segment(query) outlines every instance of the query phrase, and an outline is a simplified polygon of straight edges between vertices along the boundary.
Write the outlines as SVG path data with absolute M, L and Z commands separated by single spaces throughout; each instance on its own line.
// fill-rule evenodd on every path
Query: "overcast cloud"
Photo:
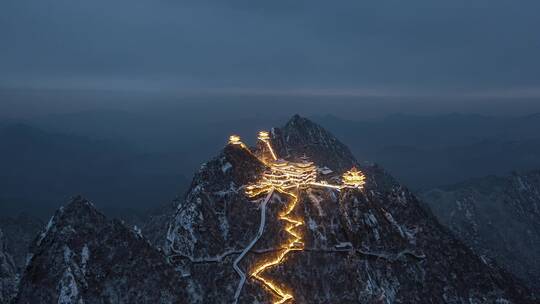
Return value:
M 540 1 L 491 0 L 417 1 L 305 1 L 283 0 L 264 1 L 242 0 L 197 0 L 189 1 L 155 0 L 2 0 L 0 6 L 0 87 L 86 88 L 134 90 L 239 90 L 267 92 L 355 92 L 380 95 L 419 94 L 460 91 L 471 95 L 524 94 L 540 91 L 540 17 Z

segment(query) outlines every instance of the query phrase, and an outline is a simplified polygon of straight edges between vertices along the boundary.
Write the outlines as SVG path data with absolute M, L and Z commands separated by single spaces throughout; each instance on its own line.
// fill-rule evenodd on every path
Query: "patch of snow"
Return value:
M 226 163 L 222 165 L 221 169 L 223 173 L 225 173 L 232 168 L 232 164 L 231 164 L 228 162 L 226 162 Z
M 135 233 L 137 237 L 142 239 L 143 238 L 142 231 L 137 225 L 134 225 L 133 230 Z
M 317 223 L 311 218 L 309 218 L 308 221 L 308 226 L 311 231 L 316 231 L 318 226 L 317 227 Z
M 33 254 L 32 253 L 28 253 L 26 256 L 26 260 L 25 264 L 26 268 L 30 263 L 33 257 Z
M 375 228 L 375 229 L 372 230 L 376 241 L 379 241 L 380 240 L 380 236 L 378 231 L 379 230 Z
M 401 226 L 402 230 L 404 231 L 407 238 L 411 244 L 416 244 L 416 236 L 415 238 L 417 231 L 418 233 L 418 228 L 416 227 L 412 229 L 406 228 L 408 227 Z
M 86 275 L 87 264 L 89 260 L 90 256 L 90 252 L 87 244 L 85 244 L 82 249 L 81 254 L 81 268 L 84 275 Z
M 324 200 L 320 196 L 316 196 L 312 191 L 309 191 L 308 194 L 310 200 L 316 208 L 318 212 L 318 215 L 322 217 L 324 216 L 324 212 L 321 206 L 321 202 Z
M 400 234 L 404 239 L 406 237 L 404 232 L 401 226 L 398 224 L 390 213 L 385 211 L 384 214 L 386 218 L 392 225 Z
M 336 192 L 334 191 L 330 191 L 330 195 L 331 197 L 333 202 L 337 202 L 338 200 L 337 195 L 336 197 Z
M 175 240 L 175 236 L 176 234 L 172 232 L 172 226 L 170 223 L 168 226 L 167 236 L 166 237 L 167 241 L 171 244 L 173 244 Z
M 469 220 L 471 220 L 473 216 L 473 215 L 470 210 L 471 209 L 467 208 L 465 213 L 465 217 Z
M 198 207 L 202 202 L 201 198 L 197 197 L 194 204 L 193 200 L 188 197 L 187 200 L 179 204 L 177 214 L 176 213 L 174 223 L 168 228 L 167 240 L 170 242 L 169 249 L 174 252 L 182 251 L 182 253 L 190 255 L 194 249 L 194 245 L 197 241 L 197 238 L 195 234 L 194 224 L 199 221 L 202 221 L 202 215 L 200 212 Z M 174 247 L 179 244 L 183 248 L 176 248 Z M 182 232 L 184 231 L 188 232 L 187 234 Z
M 196 286 L 193 280 L 189 280 L 187 286 L 187 292 L 190 298 L 190 303 L 202 303 L 203 301 L 203 295 L 200 289 L 200 287 Z
M 323 175 L 326 175 L 332 173 L 334 172 L 329 168 L 325 166 L 323 167 L 319 167 L 317 168 L 319 172 Z
M 524 191 L 528 190 L 528 188 L 519 175 L 517 178 L 517 180 L 519 184 L 519 189 L 520 191 Z
M 59 292 L 57 304 L 82 304 L 84 303 L 82 299 L 79 295 L 79 289 L 75 280 L 71 267 L 67 267 L 59 283 L 58 288 Z
M 397 200 L 400 204 L 405 205 L 407 205 L 407 200 L 406 195 L 404 191 L 400 191 L 399 195 L 397 196 Z
M 353 248 L 353 246 L 351 242 L 341 242 L 336 245 L 335 246 L 336 249 L 341 250 L 352 250 Z
M 70 266 L 72 253 L 68 246 L 64 246 L 64 262 L 68 265 L 64 271 L 57 288 L 58 290 L 58 304 L 82 304 L 84 303 L 82 299 L 79 295 L 79 288 L 76 281 Z
M 376 227 L 378 224 L 378 222 L 376 218 L 372 213 L 367 213 L 369 214 L 364 214 L 364 220 L 366 224 L 370 227 Z
M 55 216 L 52 216 L 46 226 L 44 230 L 40 235 L 36 243 L 37 245 L 38 246 L 39 246 L 48 233 L 52 227 L 54 222 Z
M 67 264 L 69 264 L 71 260 L 72 253 L 71 249 L 67 246 L 64 246 L 64 252 L 63 256 L 64 258 L 64 262 Z
M 218 217 L 219 221 L 220 229 L 222 236 L 224 240 L 227 240 L 229 231 L 229 224 L 226 216 L 224 215 Z

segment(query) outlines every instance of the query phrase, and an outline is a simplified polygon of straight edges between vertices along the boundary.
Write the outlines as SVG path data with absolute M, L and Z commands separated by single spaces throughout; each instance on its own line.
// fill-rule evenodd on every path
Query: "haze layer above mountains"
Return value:
M 101 201 L 107 214 L 122 214 L 124 209 L 145 210 L 168 201 L 188 186 L 188 178 L 204 160 L 215 154 L 230 133 L 251 134 L 253 130 L 264 129 L 281 124 L 288 119 L 286 111 L 305 110 L 317 122 L 335 134 L 348 145 L 359 160 L 379 163 L 406 185 L 415 190 L 444 185 L 491 174 L 505 174 L 514 170 L 530 170 L 540 167 L 540 135 L 535 134 L 540 127 L 540 115 L 530 115 L 506 117 L 469 114 L 389 115 L 374 119 L 365 118 L 375 108 L 367 102 L 364 113 L 359 105 L 341 100 L 334 103 L 315 102 L 299 99 L 293 103 L 268 98 L 265 102 L 251 105 L 247 102 L 220 104 L 206 102 L 188 103 L 174 107 L 144 106 L 142 102 L 131 110 L 92 110 L 45 115 L 0 121 L 0 139 L 4 147 L 1 152 L 2 171 L 0 177 L 3 187 L 0 197 L 3 214 L 16 214 L 22 211 L 45 217 L 61 203 L 78 192 Z M 364 119 L 353 119 L 351 114 L 344 116 L 316 116 L 314 111 L 335 113 L 337 108 L 342 114 L 348 109 Z M 249 143 L 255 139 L 248 136 L 244 139 Z M 69 95 L 58 100 L 70 101 Z M 288 103 L 291 108 L 283 110 Z

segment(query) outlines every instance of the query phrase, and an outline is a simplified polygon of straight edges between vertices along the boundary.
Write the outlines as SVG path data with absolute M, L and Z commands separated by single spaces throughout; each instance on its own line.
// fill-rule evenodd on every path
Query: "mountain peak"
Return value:
M 57 214 L 61 215 L 61 218 L 67 221 L 71 224 L 76 223 L 81 223 L 95 221 L 101 221 L 105 220 L 105 215 L 98 210 L 91 201 L 87 199 L 80 195 L 76 195 L 63 207 L 60 208 L 57 212 Z
M 99 302 L 116 303 L 183 303 L 186 297 L 184 281 L 174 270 L 159 250 L 155 248 L 137 231 L 127 227 L 117 220 L 109 220 L 93 206 L 91 202 L 80 196 L 76 196 L 64 207 L 60 208 L 46 226 L 32 249 L 30 258 L 20 284 L 21 288 L 15 303 L 95 303 Z
M 302 124 L 300 123 L 307 122 L 311 122 L 310 120 L 306 118 L 301 116 L 298 114 L 294 114 L 289 120 L 286 124 L 287 125 Z
M 307 118 L 299 115 L 300 114 L 294 114 L 287 122 L 283 128 L 286 129 L 294 128 L 311 127 L 320 127 L 319 125 Z
M 95 213 L 93 212 L 98 212 L 93 203 L 79 194 L 71 198 L 69 202 L 67 203 L 65 207 L 62 208 L 64 212 L 90 212 Z
M 106 216 L 99 212 L 91 202 L 80 195 L 76 195 L 66 205 L 61 207 L 56 211 L 55 215 L 51 218 L 38 237 L 33 247 L 35 246 L 39 247 L 48 240 L 54 241 L 55 236 L 57 232 L 70 234 L 75 232 L 92 233 L 98 227 L 102 225 L 106 222 Z
M 310 120 L 297 114 L 295 114 L 283 127 L 274 129 L 273 134 L 273 142 L 278 152 L 285 157 L 296 158 L 307 156 L 321 165 L 326 166 L 337 171 L 345 171 L 357 163 L 349 149 L 332 134 L 321 126 Z

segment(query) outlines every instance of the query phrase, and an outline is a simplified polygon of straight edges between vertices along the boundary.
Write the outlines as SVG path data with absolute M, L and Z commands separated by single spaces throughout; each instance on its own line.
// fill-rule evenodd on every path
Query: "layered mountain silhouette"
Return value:
M 471 180 L 445 187 L 436 188 L 422 192 L 420 196 L 429 206 L 442 224 L 450 228 L 459 238 L 463 240 L 477 252 L 485 258 L 491 258 L 509 271 L 513 272 L 532 288 L 536 291 L 540 290 L 540 170 L 526 172 L 516 172 L 507 176 L 492 176 Z
M 180 302 L 185 298 L 186 286 L 160 252 L 155 248 L 136 230 L 128 228 L 118 220 L 109 220 L 88 201 L 80 197 L 76 197 L 66 207 L 59 209 L 36 240 L 31 251 L 32 256 L 21 280 L 19 293 L 15 303 L 173 303 Z
M 257 157 L 260 147 L 249 150 L 239 145 L 227 144 L 216 157 L 203 164 L 196 174 L 184 199 L 178 200 L 176 209 L 165 207 L 163 216 L 152 216 L 148 238 L 137 228 L 131 228 L 116 220 L 109 220 L 84 198 L 78 197 L 58 211 L 33 243 L 30 258 L 21 280 L 15 303 L 276 303 L 281 300 L 280 295 L 252 275 L 257 267 L 279 255 L 292 237 L 281 215 L 290 205 L 292 196 L 276 191 L 250 199 L 245 195 L 245 187 L 258 181 L 268 166 Z M 261 275 L 292 296 L 288 303 L 533 303 L 537 300 L 520 281 L 494 263 L 482 259 L 437 222 L 436 218 L 423 208 L 415 196 L 378 166 L 363 164 L 355 160 L 348 148 L 323 128 L 300 116 L 294 116 L 284 127 L 271 130 L 269 139 L 279 157 L 288 160 L 309 159 L 315 163 L 326 180 L 336 182 L 342 173 L 354 166 L 363 171 L 367 178 L 364 189 L 353 188 L 335 189 L 324 187 L 308 187 L 297 192 L 297 205 L 289 214 L 303 223 L 293 231 L 302 238 L 302 245 L 290 252 L 277 264 L 266 269 Z

